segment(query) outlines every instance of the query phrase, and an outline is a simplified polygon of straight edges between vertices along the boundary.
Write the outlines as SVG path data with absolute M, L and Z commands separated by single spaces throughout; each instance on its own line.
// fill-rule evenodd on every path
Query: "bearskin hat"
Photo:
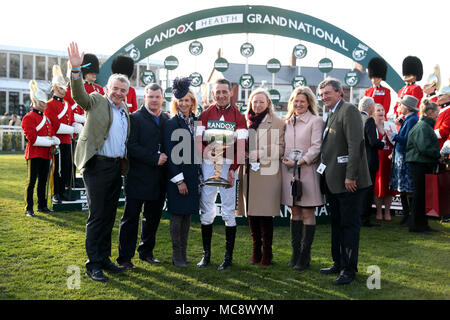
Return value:
M 134 62 L 132 58 L 128 56 L 122 54 L 118 54 L 113 60 L 111 66 L 111 70 L 113 74 L 118 73 L 126 75 L 130 78 L 132 77 L 134 70 Z
M 407 56 L 403 61 L 402 70 L 403 76 L 411 75 L 415 75 L 416 77 L 416 81 L 420 81 L 422 79 L 423 73 L 423 66 L 421 61 L 418 57 L 412 56 Z
M 369 78 L 381 78 L 382 80 L 386 80 L 387 69 L 387 65 L 385 61 L 385 60 L 380 57 L 374 57 L 369 61 L 368 68 L 368 74 Z
M 99 72 L 99 61 L 97 57 L 94 54 L 86 53 L 84 56 L 82 65 L 84 66 L 86 64 L 90 63 L 90 65 L 86 67 L 82 67 L 81 71 L 82 71 L 83 74 L 93 73 L 98 74 Z

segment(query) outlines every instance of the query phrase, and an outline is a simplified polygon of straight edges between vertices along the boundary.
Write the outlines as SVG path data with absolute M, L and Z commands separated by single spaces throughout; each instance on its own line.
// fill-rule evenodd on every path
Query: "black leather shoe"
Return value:
M 145 258 L 140 258 L 140 260 L 145 261 L 151 264 L 160 264 L 161 262 L 153 257 L 149 256 Z
M 378 224 L 373 223 L 369 221 L 364 223 L 363 222 L 362 226 L 367 227 L 380 227 L 380 225 Z
M 324 268 L 320 269 L 320 273 L 323 274 L 327 275 L 334 274 L 339 274 L 340 272 L 340 268 L 335 265 L 332 266 L 328 268 Z
M 106 263 L 102 266 L 102 269 L 113 273 L 117 273 L 125 271 L 126 269 L 123 267 L 118 266 L 113 263 L 113 262 L 110 261 Z
M 62 203 L 62 202 L 59 195 L 57 194 L 56 194 L 52 196 L 52 203 L 54 204 L 58 204 Z
M 38 208 L 37 211 L 43 213 L 51 213 L 55 211 L 51 210 L 47 207 L 42 207 L 44 208 Z
M 86 275 L 90 277 L 92 280 L 101 282 L 105 282 L 109 280 L 109 278 L 105 275 L 104 274 L 101 269 L 95 269 L 91 270 L 86 270 Z
M 342 272 L 337 279 L 333 281 L 333 284 L 336 285 L 342 285 L 351 283 L 355 278 L 355 275 L 347 274 L 343 272 Z
M 131 270 L 136 269 L 136 268 L 132 262 L 128 261 L 123 263 L 122 263 L 118 265 L 119 268 L 123 268 L 125 270 Z
M 25 216 L 34 217 L 35 217 L 35 215 L 33 211 L 34 210 L 27 210 L 25 214 L 27 215 Z

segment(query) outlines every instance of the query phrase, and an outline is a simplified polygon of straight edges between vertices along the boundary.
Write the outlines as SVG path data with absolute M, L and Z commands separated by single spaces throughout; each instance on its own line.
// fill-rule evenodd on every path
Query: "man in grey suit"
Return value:
M 110 279 L 102 271 L 118 272 L 126 269 L 117 266 L 110 260 L 111 252 L 111 235 L 115 220 L 122 182 L 121 175 L 126 173 L 127 164 L 126 153 L 126 142 L 129 135 L 130 123 L 127 106 L 124 102 L 130 85 L 129 81 L 125 75 L 114 74 L 109 78 L 107 86 L 107 94 L 103 96 L 97 92 L 87 95 L 80 74 L 84 53 L 80 55 L 76 43 L 71 43 L 68 52 L 69 60 L 72 66 L 71 79 L 72 96 L 76 103 L 85 110 L 87 119 L 79 138 L 75 153 L 75 164 L 82 174 L 86 190 L 89 208 L 89 215 L 86 226 L 86 239 L 85 243 L 88 260 L 86 264 L 86 273 L 92 280 L 104 282 Z
M 329 268 L 320 269 L 321 274 L 339 274 L 339 277 L 332 283 L 336 285 L 348 284 L 354 280 L 357 270 L 360 227 L 360 214 L 363 207 L 364 194 L 371 184 L 366 155 L 362 119 L 359 111 L 355 106 L 343 100 L 343 90 L 338 79 L 328 78 L 319 84 L 319 92 L 324 106 L 329 113 L 325 126 L 321 148 L 321 164 L 318 170 L 322 172 L 321 183 L 331 214 L 331 221 L 332 241 L 331 248 L 334 264 Z

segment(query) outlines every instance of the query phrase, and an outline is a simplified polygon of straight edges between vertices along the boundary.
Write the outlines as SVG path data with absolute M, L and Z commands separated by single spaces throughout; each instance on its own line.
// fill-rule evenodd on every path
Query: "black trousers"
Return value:
M 160 221 L 162 215 L 162 211 L 165 199 L 165 195 L 163 194 L 156 200 L 145 200 L 137 199 L 127 196 L 125 206 L 124 213 L 121 219 L 119 227 L 119 256 L 116 261 L 120 264 L 126 262 L 130 262 L 134 256 L 136 249 L 140 212 L 142 211 L 143 214 L 141 226 L 141 237 L 138 248 L 139 258 L 144 259 L 148 257 L 153 257 L 153 250 L 155 246 L 156 238 L 156 234 Z
M 89 208 L 89 214 L 86 226 L 86 235 L 85 244 L 88 260 L 85 267 L 89 270 L 100 268 L 110 261 L 111 251 L 111 235 L 115 220 L 122 182 L 120 161 L 98 159 L 95 155 L 93 158 L 88 161 L 85 167 L 82 171 L 83 180 L 86 188 L 87 199 Z
M 71 146 L 71 144 L 60 144 L 59 147 L 60 150 L 58 154 L 55 154 L 54 160 L 55 164 L 54 177 L 54 193 L 61 196 L 64 194 L 66 186 L 69 186 L 72 172 Z
M 428 229 L 428 218 L 425 213 L 425 174 L 429 174 L 433 173 L 433 169 L 437 164 L 421 163 L 415 162 L 411 162 L 410 166 L 412 174 L 414 187 L 415 192 L 413 193 L 411 205 L 411 216 L 409 222 L 409 231 L 423 231 Z
M 331 251 L 334 264 L 346 273 L 353 275 L 357 272 L 360 232 L 361 221 L 360 216 L 363 209 L 363 204 L 364 196 L 367 192 L 367 188 L 363 188 L 353 193 L 347 192 L 336 194 L 326 192 L 326 198 L 329 205 L 329 210 L 331 214 Z
M 34 189 L 37 179 L 38 183 L 37 188 L 38 208 L 43 208 L 47 207 L 46 189 L 46 185 L 48 177 L 50 161 L 49 159 L 37 158 L 33 158 L 31 159 L 27 159 L 28 179 L 26 185 L 25 192 L 26 210 L 33 210 L 33 204 L 34 206 L 33 197 Z
M 374 202 L 374 187 L 376 176 L 377 171 L 370 171 L 370 175 L 372 183 L 372 185 L 367 188 L 364 197 L 363 205 L 363 209 L 361 213 L 361 222 L 362 224 L 369 223 L 370 221 L 370 217 L 372 210 L 372 205 Z

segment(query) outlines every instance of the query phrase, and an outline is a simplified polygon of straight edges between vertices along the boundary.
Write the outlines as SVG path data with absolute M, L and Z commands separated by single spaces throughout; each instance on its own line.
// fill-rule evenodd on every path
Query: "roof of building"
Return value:
M 320 82 L 324 80 L 324 74 L 316 67 L 309 67 L 303 66 L 299 67 L 295 66 L 282 66 L 279 72 L 275 73 L 275 84 L 280 85 L 291 85 L 293 78 L 299 74 L 298 70 L 300 67 L 300 74 L 306 78 L 308 86 L 317 86 Z M 272 74 L 267 69 L 265 65 L 253 65 L 249 64 L 248 67 L 249 73 L 253 76 L 255 83 L 262 83 L 263 80 L 267 83 L 272 83 Z M 245 64 L 230 63 L 228 70 L 221 73 L 225 78 L 235 83 L 239 83 L 240 76 L 245 73 Z M 339 79 L 344 87 L 346 87 L 344 80 L 345 74 L 351 69 L 335 68 L 326 75 L 332 77 Z M 360 70 L 356 70 L 359 74 L 360 81 L 356 86 L 356 88 L 367 88 L 372 86 L 366 72 L 361 72 Z

